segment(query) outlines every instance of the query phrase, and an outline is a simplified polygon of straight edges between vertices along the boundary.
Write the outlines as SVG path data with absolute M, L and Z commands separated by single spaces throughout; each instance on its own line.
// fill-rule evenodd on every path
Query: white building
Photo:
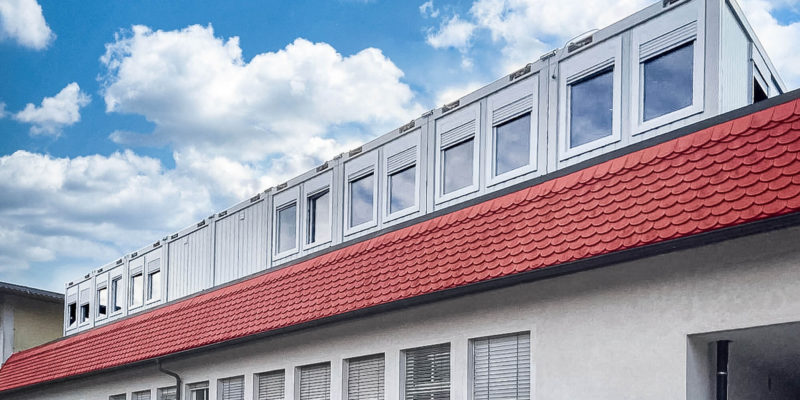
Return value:
M 800 92 L 788 93 L 735 2 L 724 0 L 683 0 L 658 3 L 541 58 L 518 71 L 298 177 L 98 269 L 66 286 L 64 338 L 13 356 L 0 371 L 0 395 L 12 399 L 350 399 L 531 399 L 587 398 L 792 399 L 800 396 L 800 346 L 793 340 L 800 331 L 800 227 Z

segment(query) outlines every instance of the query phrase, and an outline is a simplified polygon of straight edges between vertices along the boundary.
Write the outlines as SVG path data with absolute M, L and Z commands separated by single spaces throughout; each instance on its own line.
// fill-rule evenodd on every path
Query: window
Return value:
M 208 390 L 208 382 L 202 382 L 200 383 L 196 383 L 187 385 L 187 394 L 189 400 L 208 400 L 209 396 Z
M 68 305 L 68 315 L 69 327 L 73 327 L 76 324 L 77 320 L 77 304 L 73 302 Z
M 330 400 L 330 363 L 323 363 L 309 366 L 300 367 L 299 374 L 299 400 Z
M 157 399 L 160 400 L 177 400 L 177 391 L 176 387 L 172 387 L 162 388 L 158 389 L 157 394 Z
M 88 323 L 90 318 L 90 307 L 89 303 L 86 303 L 81 305 L 80 310 L 81 314 L 80 318 L 80 322 L 81 324 L 86 323 Z
M 109 396 L 109 400 L 126 400 L 126 395 L 124 394 L 117 394 L 119 395 L 115 395 Z
M 474 400 L 496 400 L 505 399 L 530 400 L 530 336 L 528 332 L 519 334 L 496 337 L 491 337 L 472 340 L 472 392 Z
M 693 97 L 693 66 L 694 44 L 690 42 L 679 47 L 646 60 L 642 63 L 643 85 L 643 120 L 647 121 L 660 116 L 665 115 L 692 105 Z
M 256 375 L 257 395 L 256 400 L 284 400 L 285 390 L 285 374 L 284 370 L 279 370 Z
M 133 308 L 141 306 L 143 303 L 143 276 L 140 271 L 131 277 L 130 306 Z
M 145 391 L 133 392 L 131 398 L 133 400 L 150 400 L 151 396 L 151 392 L 149 390 Z
M 589 77 L 579 80 L 569 85 L 569 147 L 573 148 L 613 135 L 613 68 L 602 71 Z
M 331 237 L 330 214 L 330 191 L 327 189 L 309 196 L 308 201 L 308 223 L 307 244 L 317 243 L 321 243 L 329 241 Z
M 531 153 L 530 149 L 531 143 L 531 117 L 529 112 L 523 115 L 494 127 L 494 176 L 496 176 L 512 171 L 530 164 Z
M 461 142 L 442 150 L 443 168 L 442 175 L 443 187 L 443 194 L 447 194 L 473 185 L 473 176 L 474 138 L 469 139 Z
M 350 216 L 349 227 L 354 227 L 369 222 L 373 220 L 374 202 L 374 174 L 370 172 L 369 174 L 361 176 L 349 182 L 350 204 Z
M 346 388 L 347 400 L 384 400 L 384 385 L 385 365 L 384 354 L 350 359 L 347 362 Z
M 450 398 L 450 343 L 408 350 L 404 351 L 404 400 L 416 400 L 425 399 L 446 400 Z
M 753 80 L 753 104 L 767 99 L 768 97 L 766 91 L 758 81 L 755 77 Z
M 108 292 L 107 288 L 103 287 L 97 291 L 97 318 L 105 318 L 107 315 L 107 310 L 108 298 L 107 296 Z
M 160 270 L 156 270 L 148 274 L 147 290 L 147 299 L 148 301 L 160 299 L 161 295 L 161 281 Z
M 296 203 L 293 203 L 278 210 L 278 241 L 277 245 L 279 254 L 296 248 L 296 242 L 297 228 L 296 224 L 297 214 L 297 208 Z
M 112 308 L 111 312 L 114 313 L 120 311 L 122 308 L 122 294 L 121 281 L 121 277 L 117 277 L 112 280 L 111 285 L 111 304 Z
M 217 386 L 218 390 L 217 400 L 244 400 L 244 377 L 242 376 L 223 379 L 220 379 Z
M 389 182 L 390 214 L 407 209 L 416 205 L 416 166 L 412 165 L 389 175 Z

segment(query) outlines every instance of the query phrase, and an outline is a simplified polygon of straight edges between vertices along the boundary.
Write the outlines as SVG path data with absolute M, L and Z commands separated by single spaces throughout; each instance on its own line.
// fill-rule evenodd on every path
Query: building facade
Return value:
M 0 344 L 2 351 L 1 366 L 13 353 L 37 346 L 61 337 L 62 316 L 64 298 L 61 294 L 38 289 L 0 282 Z
M 561 399 L 584 398 L 791 399 L 799 397 L 800 347 L 794 341 L 800 331 L 800 212 L 800 92 L 786 92 L 734 1 L 663 1 L 559 50 L 494 83 L 297 178 L 127 256 L 67 285 L 65 338 L 15 355 L 0 370 L 0 396 L 11 399 L 295 399 Z

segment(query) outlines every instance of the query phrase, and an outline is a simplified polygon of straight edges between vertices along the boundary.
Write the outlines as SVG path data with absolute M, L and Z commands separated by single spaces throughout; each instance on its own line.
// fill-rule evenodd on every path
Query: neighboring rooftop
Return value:
M 0 371 L 0 392 L 79 376 L 235 342 L 436 299 L 604 265 L 800 223 L 800 90 L 751 106 L 680 129 L 520 185 L 479 198 L 439 214 L 429 214 L 402 228 L 384 233 L 254 277 L 13 355 Z
M 4 282 L 0 282 L 0 293 L 6 293 L 21 296 L 35 298 L 46 301 L 60 303 L 64 301 L 64 296 L 63 294 L 45 290 Z

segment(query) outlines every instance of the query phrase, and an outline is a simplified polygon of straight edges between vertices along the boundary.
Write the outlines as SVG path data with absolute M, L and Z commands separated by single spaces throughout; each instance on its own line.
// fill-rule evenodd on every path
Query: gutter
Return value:
M 176 395 L 175 399 L 178 400 L 182 398 L 181 396 L 182 380 L 180 376 L 176 373 L 172 371 L 163 368 L 160 357 L 155 360 L 158 371 L 171 376 L 175 378 L 176 382 Z

